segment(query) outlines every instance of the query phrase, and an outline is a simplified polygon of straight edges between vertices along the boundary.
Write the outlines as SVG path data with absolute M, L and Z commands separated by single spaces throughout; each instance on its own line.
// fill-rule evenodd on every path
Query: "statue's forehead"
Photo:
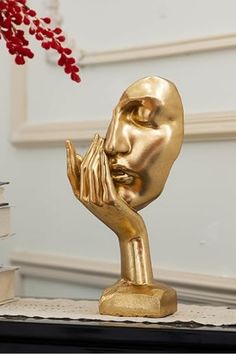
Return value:
M 163 79 L 156 77 L 151 77 L 143 79 L 137 81 L 126 89 L 122 95 L 120 101 L 120 103 L 126 103 L 130 101 L 134 101 L 136 100 L 141 102 L 144 99 L 148 97 L 151 98 L 156 99 L 160 101 L 164 100 L 167 96 L 169 96 L 172 90 L 171 83 L 164 79 Z

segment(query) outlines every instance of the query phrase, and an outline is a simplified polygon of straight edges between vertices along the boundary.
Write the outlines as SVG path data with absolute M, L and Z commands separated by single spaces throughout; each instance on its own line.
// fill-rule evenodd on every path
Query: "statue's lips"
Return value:
M 111 168 L 111 175 L 114 181 L 120 183 L 128 184 L 132 183 L 136 175 L 137 174 L 123 166 L 119 165 L 112 165 Z

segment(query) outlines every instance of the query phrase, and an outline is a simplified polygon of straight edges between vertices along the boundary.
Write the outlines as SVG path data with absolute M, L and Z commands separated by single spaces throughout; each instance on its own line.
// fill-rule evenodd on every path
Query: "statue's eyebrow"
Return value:
M 143 106 L 142 101 L 142 99 L 133 99 L 135 100 L 130 100 L 123 104 L 120 108 L 121 111 L 123 111 L 131 109 L 137 107 Z
M 144 98 L 143 99 L 143 103 L 142 105 L 146 108 L 150 109 L 150 111 L 151 111 L 162 105 L 161 101 L 153 97 L 146 97 Z
M 150 111 L 162 105 L 162 102 L 159 100 L 153 97 L 145 96 L 147 97 L 142 97 L 130 100 L 124 103 L 122 107 L 121 106 L 121 110 L 130 109 L 128 108 L 138 107 L 142 106 L 148 109 L 150 109 Z

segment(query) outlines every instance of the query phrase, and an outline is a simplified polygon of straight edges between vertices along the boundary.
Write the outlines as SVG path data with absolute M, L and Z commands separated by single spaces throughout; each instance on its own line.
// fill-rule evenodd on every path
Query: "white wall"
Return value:
M 162 196 L 142 212 L 149 231 L 153 262 L 155 266 L 165 269 L 193 272 L 218 276 L 236 277 L 235 251 L 236 247 L 235 205 L 236 195 L 236 167 L 235 163 L 236 141 L 184 143 L 181 155 L 175 164 Z M 0 263 L 7 262 L 11 251 L 26 251 L 50 254 L 58 254 L 96 260 L 119 262 L 119 252 L 116 237 L 74 199 L 66 177 L 65 154 L 64 147 L 17 147 L 12 145 L 9 139 L 10 131 L 10 58 L 1 44 L 0 55 L 0 75 L 1 79 L 0 94 L 0 180 L 10 180 L 7 196 L 12 205 L 13 228 L 16 233 L 16 237 L 0 242 Z M 40 50 L 29 68 L 28 89 L 29 119 L 39 121 L 99 119 L 109 118 L 113 107 L 124 89 L 137 78 L 152 74 L 163 76 L 175 82 L 180 90 L 187 113 L 212 112 L 236 110 L 235 90 L 236 74 L 235 65 L 236 49 L 155 60 L 89 67 L 81 70 L 82 82 L 78 87 L 62 74 L 59 68 L 49 66 Z M 77 37 L 79 46 L 90 51 L 164 42 L 209 35 L 235 32 L 235 18 L 236 4 L 234 0 L 197 0 L 163 0 L 129 1 L 100 0 L 95 2 L 91 0 L 61 0 L 67 30 Z M 26 295 L 55 296 L 97 296 L 97 290 L 83 289 L 70 285 L 31 279 L 26 284 Z M 85 147 L 78 147 L 82 153 Z

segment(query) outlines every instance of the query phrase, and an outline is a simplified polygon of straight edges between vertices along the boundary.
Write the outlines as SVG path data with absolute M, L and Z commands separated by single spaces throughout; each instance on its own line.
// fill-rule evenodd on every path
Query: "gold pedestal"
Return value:
M 177 311 L 177 296 L 175 290 L 161 283 L 156 282 L 152 285 L 135 285 L 122 279 L 111 287 L 104 290 L 99 302 L 99 312 L 102 314 L 107 315 L 131 317 L 164 317 L 172 314 Z

